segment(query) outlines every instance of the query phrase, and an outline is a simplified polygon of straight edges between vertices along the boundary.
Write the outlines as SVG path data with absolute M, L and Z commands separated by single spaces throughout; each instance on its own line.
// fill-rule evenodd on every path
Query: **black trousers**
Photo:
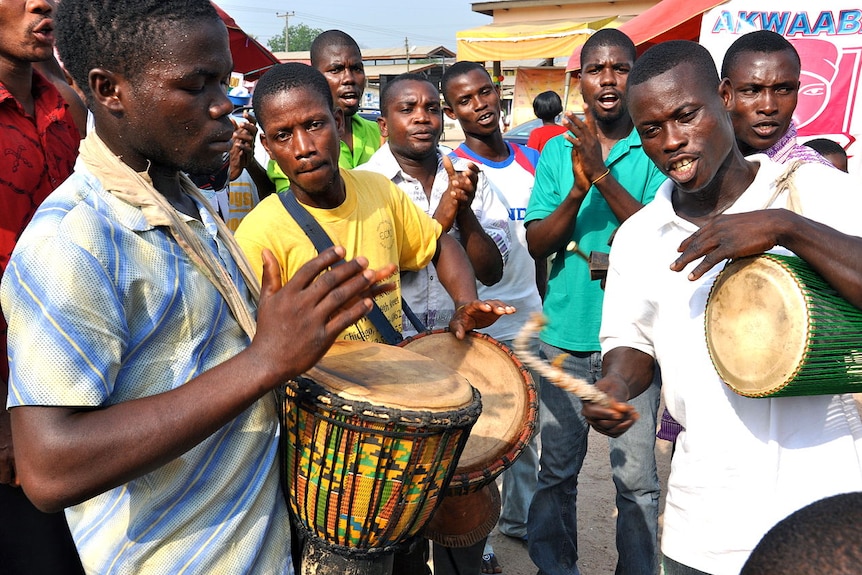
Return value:
M 27 498 L 22 489 L 6 485 L 0 485 L 0 570 L 5 575 L 83 575 L 84 572 L 67 524 L 64 513 L 45 514 L 35 508 Z

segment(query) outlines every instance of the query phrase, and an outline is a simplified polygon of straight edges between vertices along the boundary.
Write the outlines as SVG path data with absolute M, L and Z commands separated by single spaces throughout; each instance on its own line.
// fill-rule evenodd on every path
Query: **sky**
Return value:
M 276 14 L 287 14 L 290 26 L 302 23 L 312 28 L 327 29 L 340 29 L 351 35 L 362 48 L 378 48 L 401 47 L 405 45 L 405 37 L 410 46 L 442 45 L 456 52 L 456 31 L 492 23 L 492 17 L 472 12 L 470 0 L 441 0 L 426 2 L 411 0 L 366 0 L 362 1 L 324 0 L 215 0 L 216 4 L 232 16 L 241 28 L 265 45 L 271 36 L 283 34 L 285 19 Z

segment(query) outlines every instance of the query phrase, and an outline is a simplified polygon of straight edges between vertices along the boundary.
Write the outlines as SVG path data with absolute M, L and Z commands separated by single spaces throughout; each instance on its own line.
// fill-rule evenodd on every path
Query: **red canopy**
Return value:
M 255 79 L 268 69 L 279 63 L 278 59 L 264 46 L 246 34 L 229 15 L 213 3 L 219 15 L 225 24 L 229 34 L 230 48 L 234 64 L 234 70 L 245 75 L 247 79 Z
M 679 39 L 697 41 L 699 37 L 702 15 L 707 11 L 727 1 L 728 0 L 661 0 L 651 8 L 619 26 L 619 30 L 625 33 L 632 39 L 640 54 L 652 45 L 668 40 L 675 40 Z M 580 70 L 581 46 L 577 46 L 568 60 L 567 71 Z

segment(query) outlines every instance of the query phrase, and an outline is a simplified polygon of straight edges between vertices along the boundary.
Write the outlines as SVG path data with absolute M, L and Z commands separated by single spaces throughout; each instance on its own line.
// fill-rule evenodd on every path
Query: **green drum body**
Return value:
M 843 299 L 803 260 L 794 256 L 765 254 L 735 260 L 729 263 L 717 278 L 709 294 L 705 315 L 706 340 L 711 359 L 719 375 L 734 392 L 747 397 L 801 396 L 862 392 L 862 311 Z

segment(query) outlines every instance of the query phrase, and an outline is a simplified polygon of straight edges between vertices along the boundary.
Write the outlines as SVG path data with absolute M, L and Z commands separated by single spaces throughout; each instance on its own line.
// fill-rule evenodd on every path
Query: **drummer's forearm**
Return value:
M 11 415 L 18 475 L 28 496 L 41 510 L 53 512 L 78 503 L 143 475 L 173 460 L 197 445 L 239 415 L 276 385 L 262 367 L 256 364 L 251 355 L 244 352 L 172 390 L 158 395 L 122 402 L 100 409 L 84 410 L 59 407 L 25 406 L 12 408 Z
M 441 284 L 455 303 L 456 307 L 478 299 L 475 274 L 468 258 L 463 248 L 458 241 L 444 233 L 440 238 L 437 256 L 434 261 L 436 270 Z
M 787 226 L 779 237 L 779 244 L 788 249 L 804 260 L 817 272 L 845 299 L 858 308 L 862 308 L 862 238 L 844 234 L 828 226 L 800 216 L 793 226 Z
M 603 378 L 615 382 L 614 389 L 603 389 L 612 392 L 616 400 L 625 402 L 643 393 L 650 385 L 654 376 L 655 362 L 653 357 L 639 350 L 627 347 L 617 347 L 603 355 L 602 364 Z M 627 397 L 622 397 L 620 392 L 621 388 L 627 390 Z

